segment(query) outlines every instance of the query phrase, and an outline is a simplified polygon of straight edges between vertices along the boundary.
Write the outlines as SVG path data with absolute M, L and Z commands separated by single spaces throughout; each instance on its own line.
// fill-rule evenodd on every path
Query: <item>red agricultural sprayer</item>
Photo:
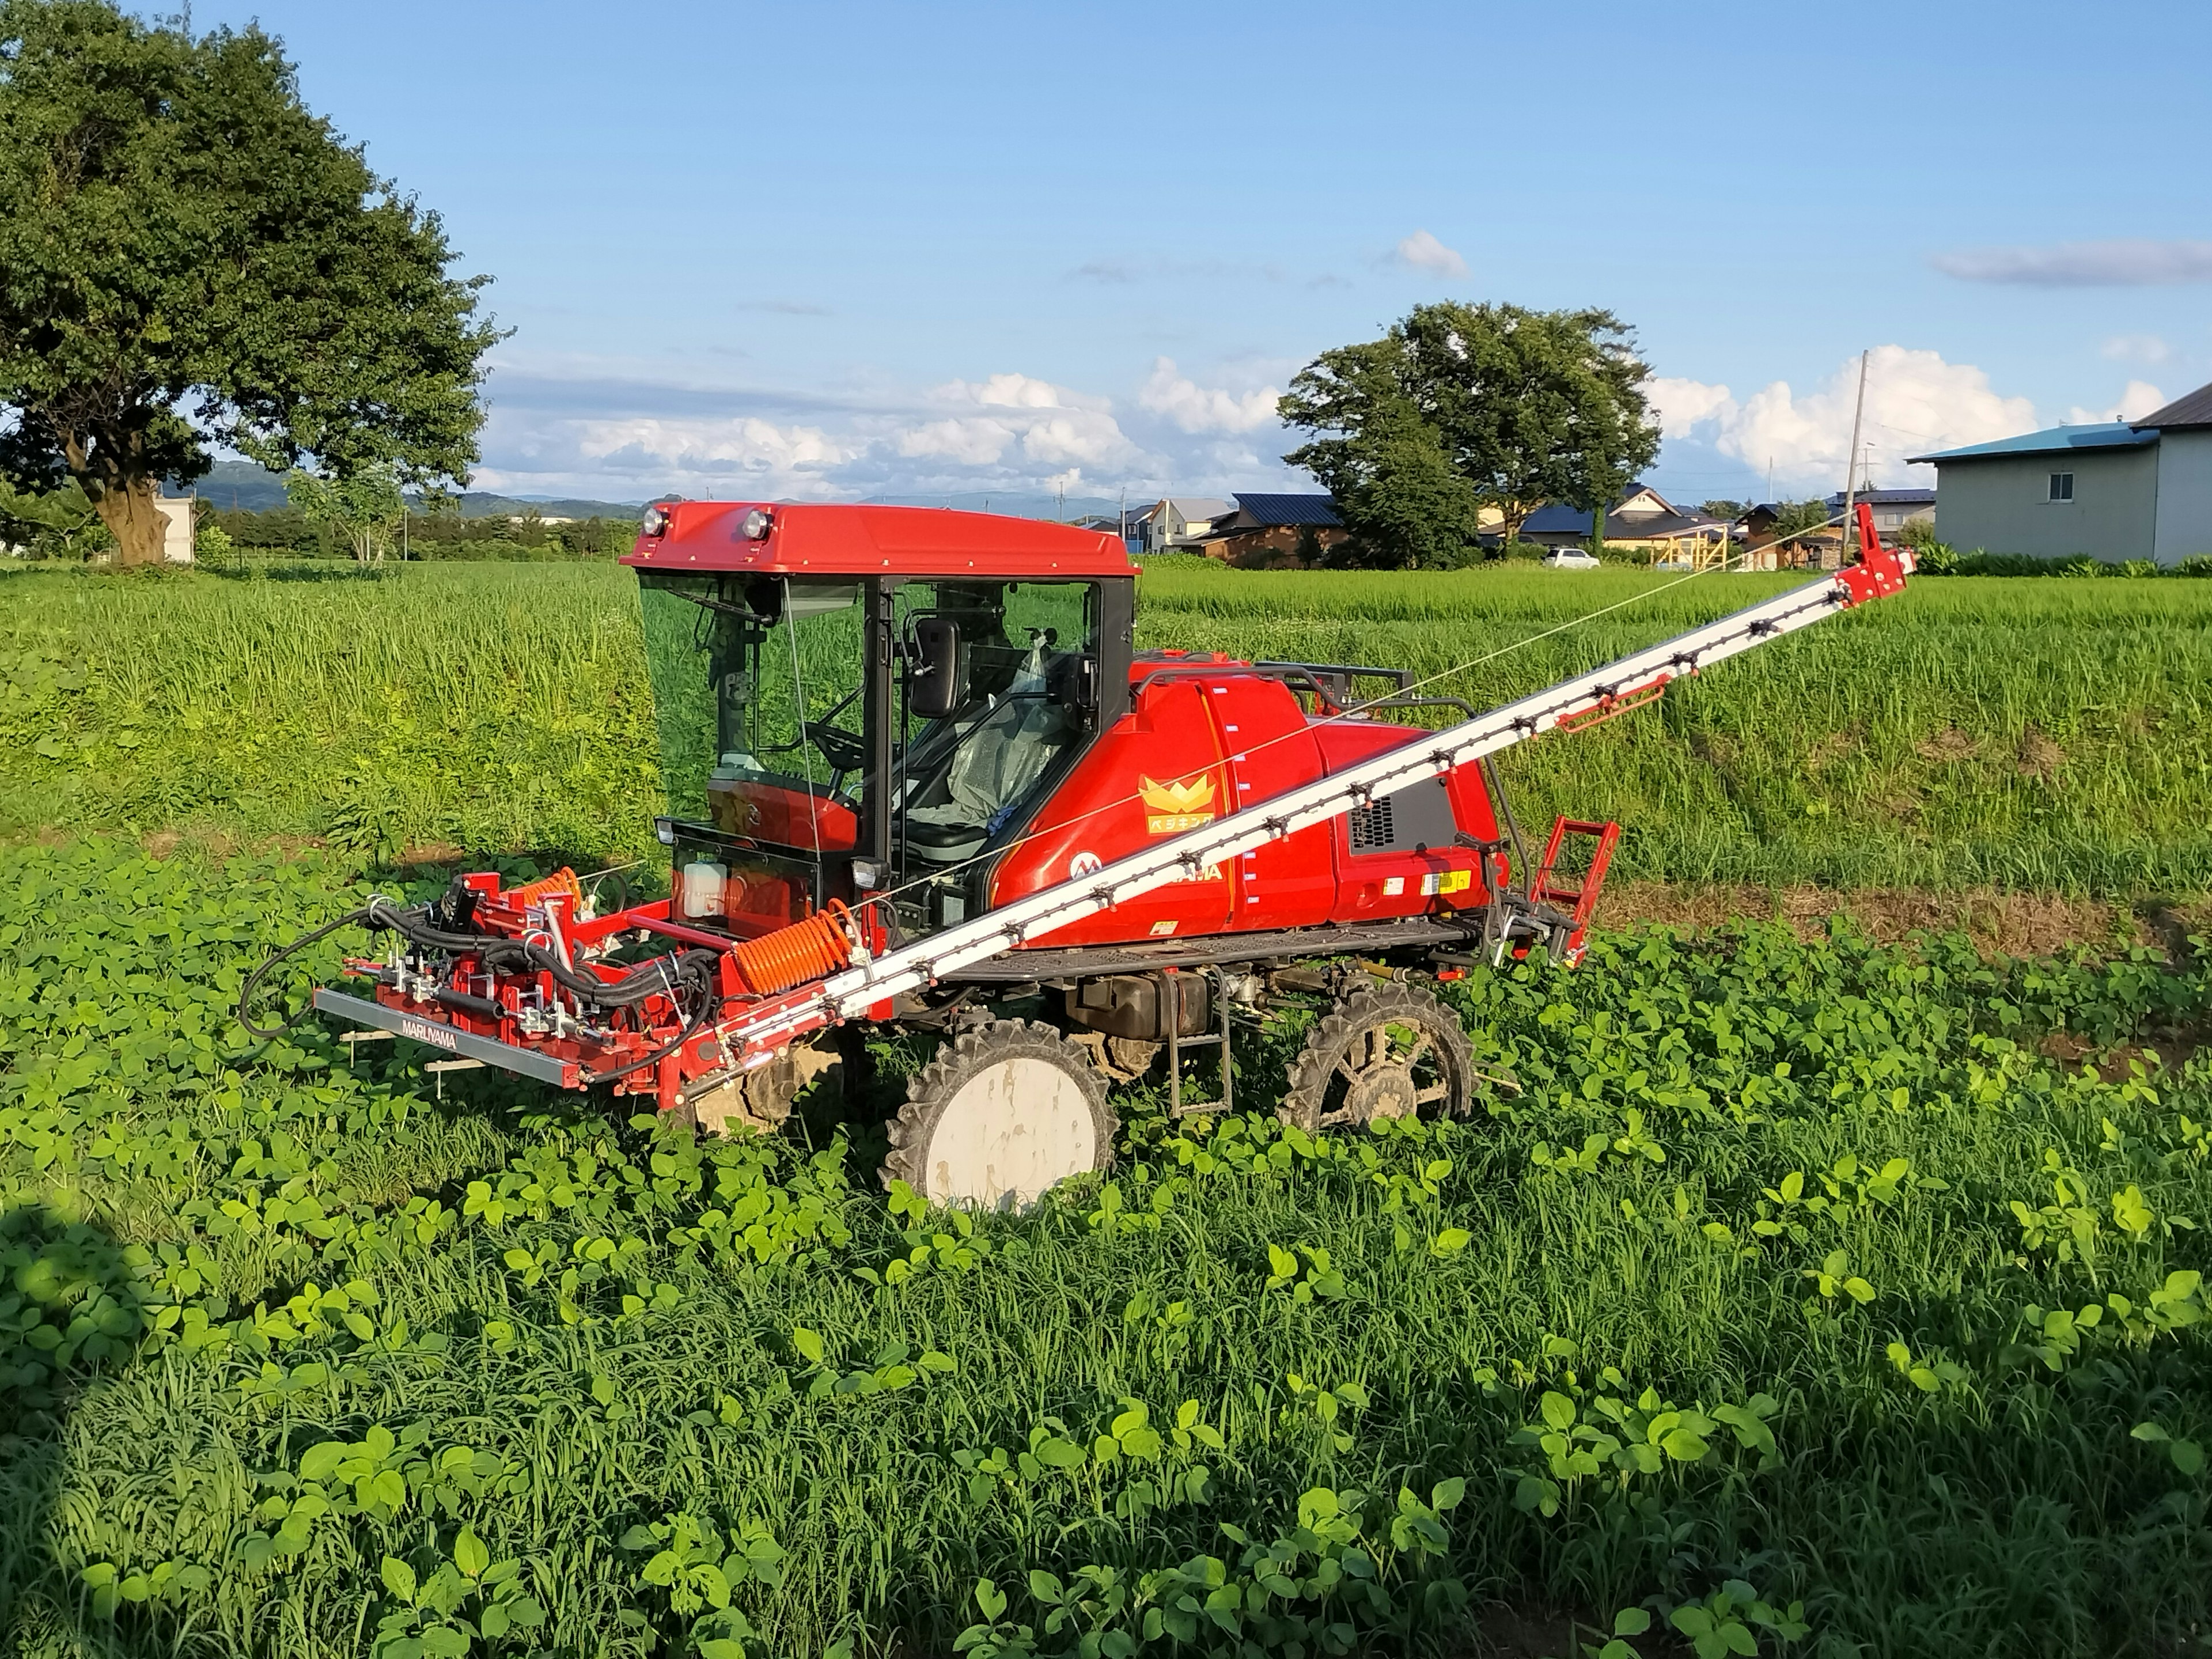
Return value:
M 1589 726 L 1656 698 L 1674 679 L 1903 586 L 1910 556 L 1881 548 L 1862 507 L 1858 563 L 1489 713 L 1428 695 L 1401 670 L 1132 650 L 1136 572 L 1115 537 L 1016 519 L 920 508 L 687 502 L 651 509 L 635 549 L 670 811 L 657 830 L 673 855 L 670 898 L 600 913 L 569 871 L 512 890 L 495 873 L 463 875 L 428 906 L 376 899 L 310 939 L 350 922 L 389 936 L 385 955 L 347 963 L 363 993 L 315 992 L 325 1012 L 571 1090 L 607 1084 L 708 1126 L 778 1122 L 855 1021 L 931 1028 L 950 1038 L 910 1085 L 885 1170 L 933 1200 L 1002 1205 L 1109 1161 L 1114 1128 L 1105 1087 L 1160 1066 L 1180 1108 L 1186 1054 L 1216 1048 L 1226 1107 L 1233 1016 L 1297 1000 L 1324 1003 L 1279 1109 L 1307 1128 L 1468 1109 L 1481 1079 L 1464 1032 L 1423 981 L 1536 951 L 1576 962 L 1620 826 L 1561 818 L 1533 856 L 1507 806 L 1490 757 L 1523 738 Z

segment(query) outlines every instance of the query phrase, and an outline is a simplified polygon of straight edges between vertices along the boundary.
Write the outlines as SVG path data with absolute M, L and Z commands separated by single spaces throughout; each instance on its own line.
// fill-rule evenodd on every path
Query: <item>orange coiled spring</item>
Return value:
M 497 896 L 501 902 L 520 908 L 543 902 L 546 898 L 565 895 L 570 898 L 574 907 L 581 908 L 582 894 L 579 879 L 572 868 L 564 866 L 552 873 L 522 887 L 501 892 Z
M 853 947 L 851 933 L 855 931 L 850 910 L 842 902 L 832 899 L 826 908 L 804 920 L 734 946 L 731 953 L 746 988 L 756 994 L 770 994 L 833 973 L 849 963 Z

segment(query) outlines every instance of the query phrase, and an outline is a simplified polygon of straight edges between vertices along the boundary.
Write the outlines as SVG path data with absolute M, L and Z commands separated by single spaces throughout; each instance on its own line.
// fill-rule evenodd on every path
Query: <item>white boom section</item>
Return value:
M 896 995 L 921 988 L 959 968 L 1036 941 L 1082 919 L 1414 783 L 1443 775 L 1563 725 L 1585 724 L 1656 695 L 1670 681 L 1809 625 L 1875 594 L 1855 591 L 1856 569 L 1809 583 L 1464 722 L 1444 728 L 1118 860 L 1091 875 L 1070 879 L 746 1010 L 718 1024 L 718 1036 L 727 1049 L 757 1064 L 799 1035 L 860 1012 Z

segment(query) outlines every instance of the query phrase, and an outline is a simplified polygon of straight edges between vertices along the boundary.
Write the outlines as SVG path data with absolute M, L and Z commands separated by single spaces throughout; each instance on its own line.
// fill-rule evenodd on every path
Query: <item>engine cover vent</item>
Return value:
M 1392 840 L 1392 811 L 1389 799 L 1386 798 L 1367 805 L 1352 809 L 1348 815 L 1350 844 L 1353 851 L 1387 850 Z
M 1447 784 L 1441 779 L 1427 779 L 1409 785 L 1346 813 L 1349 850 L 1356 854 L 1449 849 L 1455 845 L 1458 829 Z

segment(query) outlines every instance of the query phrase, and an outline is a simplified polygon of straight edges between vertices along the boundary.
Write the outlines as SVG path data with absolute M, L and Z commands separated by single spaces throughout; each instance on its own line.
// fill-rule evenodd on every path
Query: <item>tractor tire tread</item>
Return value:
M 1281 1121 L 1312 1133 L 1320 1133 L 1322 1105 L 1338 1058 L 1355 1035 L 1380 1024 L 1395 1022 L 1416 1025 L 1433 1032 L 1440 1047 L 1447 1051 L 1460 1084 L 1459 1097 L 1445 1103 L 1449 1116 L 1466 1116 L 1472 1109 L 1477 1074 L 1473 1047 L 1458 1017 L 1442 1000 L 1425 989 L 1395 982 L 1360 988 L 1341 997 L 1314 1026 L 1291 1070 L 1289 1084 L 1277 1113 Z
M 1010 1018 L 964 1030 L 942 1045 L 930 1061 L 908 1080 L 906 1099 L 887 1127 L 891 1149 L 880 1168 L 879 1181 L 887 1188 L 898 1179 L 926 1196 L 924 1180 L 915 1164 L 939 1113 L 977 1071 L 1004 1060 L 1025 1054 L 1059 1066 L 1078 1082 L 1097 1123 L 1103 1155 L 1097 1169 L 1102 1173 L 1113 1167 L 1113 1143 L 1120 1125 L 1090 1054 L 1055 1027 L 1043 1022 Z

